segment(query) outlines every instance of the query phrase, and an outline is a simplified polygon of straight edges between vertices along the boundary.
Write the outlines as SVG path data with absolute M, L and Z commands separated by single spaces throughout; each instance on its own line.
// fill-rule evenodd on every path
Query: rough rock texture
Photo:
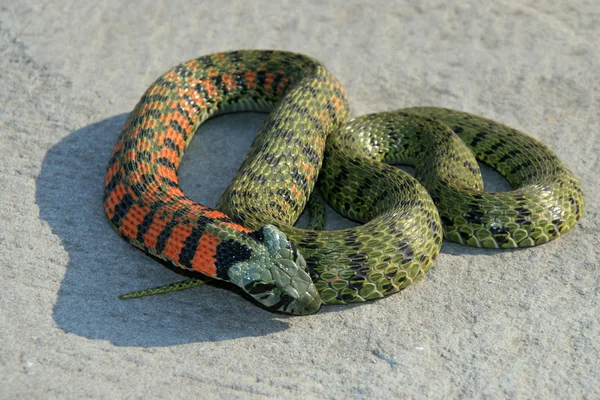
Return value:
M 600 108 L 600 9 L 595 1 L 389 1 L 223 2 L 87 1 L 7 0 L 0 2 L 0 310 L 0 398 L 172 398 L 186 396 L 241 398 L 348 398 L 401 397 L 600 398 L 599 200 Z M 439 105 L 482 114 L 525 131 L 550 146 L 580 178 L 588 199 L 584 219 L 568 236 L 537 248 L 508 252 L 477 250 L 447 243 L 428 277 L 398 295 L 360 306 L 326 308 L 316 315 L 291 318 L 266 312 L 226 288 L 209 286 L 169 295 L 119 302 L 116 295 L 181 278 L 124 242 L 110 228 L 102 212 L 101 191 L 108 156 L 127 115 L 146 88 L 158 75 L 177 63 L 206 53 L 239 48 L 276 48 L 308 53 L 323 61 L 348 89 L 354 115 L 418 105 Z M 216 118 L 200 130 L 185 158 L 180 174 L 183 188 L 195 199 L 213 206 L 239 164 L 264 115 L 242 114 Z M 501 177 L 487 173 L 488 188 L 507 188 Z M 330 227 L 346 223 L 338 219 Z

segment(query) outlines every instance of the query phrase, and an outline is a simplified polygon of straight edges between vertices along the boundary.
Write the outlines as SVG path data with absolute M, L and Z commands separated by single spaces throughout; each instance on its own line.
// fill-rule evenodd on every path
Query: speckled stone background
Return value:
M 161 398 L 206 397 L 243 398 L 600 398 L 599 182 L 600 126 L 600 7 L 595 0 L 405 1 L 147 1 L 3 0 L 0 9 L 0 399 Z M 177 63 L 207 53 L 241 48 L 273 48 L 308 53 L 323 61 L 347 88 L 354 115 L 418 105 L 439 105 L 482 114 L 521 129 L 550 146 L 580 178 L 587 197 L 584 219 L 568 236 L 538 248 L 506 252 L 478 250 L 445 243 L 440 257 L 427 277 L 403 292 L 366 305 L 324 308 L 318 315 L 297 318 L 267 313 L 230 290 L 212 286 L 132 301 L 117 301 L 117 294 L 180 279 L 177 275 L 125 243 L 110 228 L 102 212 L 101 191 L 108 156 L 127 115 L 148 85 L 159 75 Z M 264 115 L 240 114 L 216 118 L 201 128 L 185 158 L 180 173 L 183 188 L 195 199 L 213 206 L 240 163 Z M 507 189 L 505 181 L 487 170 L 485 187 Z M 337 218 L 330 226 L 346 223 Z

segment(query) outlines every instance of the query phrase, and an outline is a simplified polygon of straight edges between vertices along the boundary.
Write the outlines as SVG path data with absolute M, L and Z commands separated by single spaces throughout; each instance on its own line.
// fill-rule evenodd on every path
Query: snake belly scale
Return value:
M 430 268 L 441 248 L 442 238 L 473 246 L 498 248 L 534 246 L 551 240 L 570 230 L 583 214 L 583 195 L 578 181 L 547 147 L 522 133 L 492 121 L 466 113 L 438 108 L 416 108 L 365 116 L 349 121 L 348 101 L 341 85 L 327 69 L 311 57 L 289 52 L 249 50 L 213 54 L 188 61 L 168 71 L 148 89 L 127 120 L 111 156 L 105 180 L 104 209 L 113 229 L 133 246 L 184 269 L 235 284 L 268 309 L 293 314 L 307 314 L 317 311 L 322 304 L 343 304 L 379 298 L 404 288 Z M 198 204 L 186 196 L 179 187 L 177 171 L 186 148 L 201 123 L 214 116 L 235 111 L 258 111 L 269 112 L 243 163 L 215 209 Z M 293 227 L 314 189 L 317 176 L 321 193 L 331 206 L 344 215 L 365 224 L 354 228 L 337 231 L 302 230 Z M 477 159 L 497 168 L 516 189 L 511 193 L 484 193 Z M 416 179 L 389 164 L 414 164 Z

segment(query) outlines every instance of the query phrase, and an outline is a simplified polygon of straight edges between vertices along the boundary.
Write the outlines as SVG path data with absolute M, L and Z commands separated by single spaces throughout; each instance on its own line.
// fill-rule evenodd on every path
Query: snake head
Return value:
M 229 278 L 257 301 L 269 309 L 275 311 L 293 314 L 309 314 L 318 311 L 321 305 L 321 300 L 317 290 L 306 269 L 306 262 L 293 243 L 288 240 L 285 234 L 272 225 L 266 225 L 255 235 L 263 246 L 255 246 L 253 256 L 248 260 L 232 265 L 228 272 Z

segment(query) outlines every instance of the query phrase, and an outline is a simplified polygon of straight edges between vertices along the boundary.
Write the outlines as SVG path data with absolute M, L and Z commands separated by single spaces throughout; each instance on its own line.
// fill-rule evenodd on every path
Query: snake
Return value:
M 147 90 L 128 117 L 110 158 L 104 183 L 103 206 L 110 225 L 126 242 L 173 266 L 199 274 L 198 278 L 132 293 L 129 298 L 197 286 L 210 279 L 224 280 L 240 288 L 243 294 L 270 311 L 291 314 L 312 314 L 324 304 L 347 304 L 377 299 L 402 290 L 429 270 L 439 254 L 443 239 L 471 246 L 489 248 L 531 247 L 558 238 L 573 228 L 583 214 L 584 198 L 580 182 L 547 146 L 524 133 L 497 122 L 465 112 L 436 107 L 416 107 L 366 115 L 351 120 L 347 95 L 341 84 L 323 64 L 310 56 L 285 51 L 241 50 L 206 55 L 178 65 L 160 76 Z M 221 114 L 246 111 L 269 112 L 238 171 L 214 209 L 196 202 L 183 193 L 176 174 L 185 151 L 198 128 L 205 121 Z M 341 215 L 359 222 L 359 226 L 340 230 L 301 229 L 293 226 L 305 208 L 320 196 Z M 478 161 L 496 169 L 514 188 L 507 192 L 485 192 Z M 394 166 L 399 164 L 413 165 L 413 176 Z

